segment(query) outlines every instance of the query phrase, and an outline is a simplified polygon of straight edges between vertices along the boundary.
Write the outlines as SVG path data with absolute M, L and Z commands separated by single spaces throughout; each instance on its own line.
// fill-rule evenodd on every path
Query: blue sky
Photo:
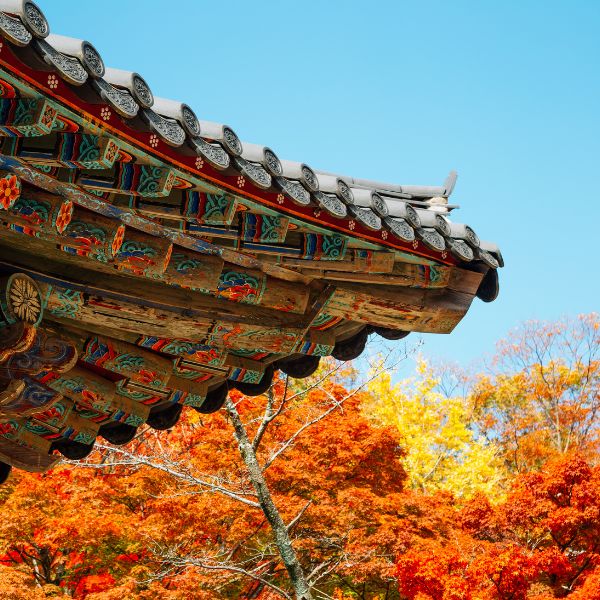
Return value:
M 600 285 L 596 254 L 600 235 L 600 2 L 505 1 L 403 2 L 308 1 L 294 2 L 119 1 L 39 0 L 53 32 L 88 39 L 97 47 L 108 65 L 140 72 L 157 95 L 187 101 L 201 118 L 230 124 L 244 140 L 270 145 L 281 157 L 303 161 L 317 168 L 362 177 L 407 184 L 439 185 L 452 168 L 460 175 L 452 200 L 462 206 L 452 217 L 473 226 L 482 238 L 499 242 L 507 265 L 501 272 L 501 295 L 492 305 L 476 300 L 462 323 L 450 336 L 425 336 L 424 354 L 466 363 L 493 352 L 496 340 L 526 319 L 551 319 L 600 309 Z

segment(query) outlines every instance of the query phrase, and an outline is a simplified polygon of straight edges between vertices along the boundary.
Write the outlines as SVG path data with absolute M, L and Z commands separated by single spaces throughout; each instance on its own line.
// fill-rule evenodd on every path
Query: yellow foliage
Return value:
M 399 432 L 407 454 L 403 461 L 411 486 L 424 492 L 447 491 L 462 499 L 468 499 L 478 492 L 484 492 L 488 497 L 499 499 L 505 474 L 498 447 L 473 433 L 472 411 L 467 400 L 460 397 L 448 397 L 438 391 L 439 381 L 425 360 L 419 358 L 415 377 L 405 379 L 394 385 L 388 373 L 370 383 L 370 399 L 363 403 L 363 409 L 374 419 L 382 425 L 395 427 Z

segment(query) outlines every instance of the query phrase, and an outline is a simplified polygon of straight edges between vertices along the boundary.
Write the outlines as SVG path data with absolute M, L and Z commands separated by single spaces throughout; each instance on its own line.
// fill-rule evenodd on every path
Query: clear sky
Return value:
M 482 238 L 498 242 L 505 258 L 499 299 L 488 305 L 478 300 L 451 336 L 425 336 L 425 354 L 466 363 L 493 351 L 496 340 L 527 318 L 549 319 L 600 309 L 600 274 L 596 255 L 600 239 L 600 1 L 501 1 L 403 2 L 338 0 L 293 2 L 110 0 L 38 0 L 54 32 L 90 40 L 98 49 L 109 66 L 140 72 L 156 95 L 186 101 L 201 118 L 230 124 L 242 139 L 271 146 L 283 158 L 302 161 L 322 170 L 404 184 L 439 185 L 453 168 L 460 174 L 451 202 L 461 205 L 452 218 L 472 225 Z

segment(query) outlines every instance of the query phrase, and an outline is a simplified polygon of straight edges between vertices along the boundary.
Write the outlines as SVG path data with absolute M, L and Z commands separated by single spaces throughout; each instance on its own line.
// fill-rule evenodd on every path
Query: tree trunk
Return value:
M 299 562 L 290 540 L 287 528 L 277 508 L 274 503 L 252 445 L 249 439 L 236 407 L 231 400 L 227 399 L 225 406 L 232 421 L 235 437 L 237 441 L 241 455 L 248 470 L 250 479 L 256 491 L 261 508 L 270 524 L 275 536 L 275 540 L 281 557 L 289 575 L 297 600 L 313 600 L 303 568 Z

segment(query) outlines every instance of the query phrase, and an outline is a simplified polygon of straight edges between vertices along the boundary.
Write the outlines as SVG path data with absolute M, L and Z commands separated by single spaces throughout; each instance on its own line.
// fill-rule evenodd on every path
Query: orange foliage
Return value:
M 590 600 L 600 597 L 597 593 L 600 573 L 600 467 L 591 467 L 581 456 L 573 455 L 548 464 L 542 473 L 523 475 L 517 478 L 506 501 L 494 508 L 481 496 L 472 500 L 455 515 L 456 528 L 448 538 L 438 538 L 425 544 L 418 542 L 398 559 L 396 573 L 401 593 L 410 600 L 447 600 L 451 599 L 507 600 L 560 598 L 566 596 Z
M 368 397 L 362 391 L 338 405 L 348 394 L 343 385 L 333 380 L 285 404 L 265 431 L 256 453 L 275 503 L 290 532 L 299 560 L 321 596 L 337 599 L 440 600 L 543 600 L 566 597 L 573 600 L 600 600 L 600 471 L 597 442 L 598 376 L 595 321 L 590 317 L 573 330 L 543 328 L 504 348 L 503 359 L 515 367 L 491 379 L 480 379 L 473 397 L 475 405 L 473 428 L 500 442 L 505 460 L 516 474 L 502 502 L 496 504 L 481 493 L 466 502 L 441 491 L 429 496 L 406 488 L 405 455 L 397 428 L 378 426 L 360 407 Z M 96 451 L 88 467 L 62 466 L 44 475 L 15 473 L 0 491 L 0 597 L 26 600 L 51 596 L 96 600 L 250 598 L 269 600 L 280 597 L 277 587 L 290 591 L 288 577 L 240 454 L 225 410 L 207 417 L 185 410 L 183 420 L 170 432 L 147 431 L 124 449 Z M 266 397 L 247 398 L 231 393 L 252 440 L 265 416 Z M 278 379 L 273 394 L 274 407 L 279 406 L 285 385 Z M 575 349 L 568 359 L 565 343 Z
M 527 322 L 498 344 L 498 354 L 494 361 L 494 376 L 480 376 L 472 395 L 478 428 L 491 439 L 503 445 L 505 462 L 513 471 L 524 472 L 541 467 L 545 461 L 573 451 L 585 454 L 589 458 L 597 457 L 600 450 L 600 319 L 597 313 L 551 323 Z

